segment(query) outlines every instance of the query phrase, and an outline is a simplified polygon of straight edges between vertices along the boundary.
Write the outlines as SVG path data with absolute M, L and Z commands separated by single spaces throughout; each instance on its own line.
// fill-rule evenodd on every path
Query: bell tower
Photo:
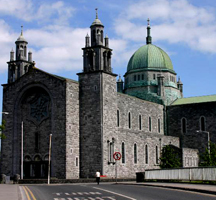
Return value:
M 16 51 L 15 49 L 16 54 L 14 56 L 14 52 L 13 49 L 11 50 L 10 55 L 10 61 L 6 63 L 8 63 L 8 83 L 10 83 L 14 82 L 28 71 L 30 66 L 33 65 L 32 58 L 32 52 L 29 52 L 28 55 L 28 61 L 27 58 L 27 45 L 28 43 L 25 39 L 23 35 L 23 26 L 21 26 L 21 33 L 15 43 L 16 45 Z
M 100 171 L 102 174 L 106 173 L 108 162 L 107 153 L 103 153 L 108 151 L 107 146 L 105 141 L 111 140 L 116 136 L 113 127 L 116 127 L 116 114 L 117 106 L 116 100 L 117 96 L 116 85 L 116 74 L 113 74 L 111 66 L 111 61 L 112 49 L 109 48 L 109 39 L 106 35 L 104 39 L 104 26 L 98 18 L 97 8 L 96 10 L 96 17 L 90 27 L 90 38 L 88 34 L 85 38 L 85 46 L 83 49 L 83 73 L 78 73 L 79 79 L 79 105 L 80 113 L 79 111 L 80 123 L 80 176 L 84 178 L 89 177 L 94 177 L 96 171 Z
M 96 11 L 96 17 L 94 21 L 90 27 L 91 31 L 91 33 L 90 37 L 89 37 L 88 33 L 85 39 L 85 48 L 83 48 L 83 64 L 84 64 L 83 68 L 83 72 L 98 71 L 102 71 L 110 73 L 112 72 L 111 65 L 111 61 L 112 49 L 109 48 L 109 39 L 107 35 L 104 39 L 104 27 L 100 20 L 98 18 L 97 8 Z M 91 46 L 90 44 L 90 40 L 91 38 Z

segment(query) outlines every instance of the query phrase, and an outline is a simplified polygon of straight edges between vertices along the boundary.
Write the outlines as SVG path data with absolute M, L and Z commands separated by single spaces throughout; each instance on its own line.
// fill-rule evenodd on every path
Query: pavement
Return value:
M 120 182 L 117 184 L 134 185 L 139 185 L 147 187 L 151 186 L 152 187 L 160 187 L 164 188 L 177 189 L 191 191 L 210 194 L 216 195 L 216 186 L 207 184 L 195 184 L 177 183 L 173 183 L 153 182 L 138 182 L 138 183 L 134 181 L 135 182 Z M 9 200 L 7 199 L 14 200 L 22 200 L 21 196 L 22 191 L 20 189 L 20 185 L 16 184 L 0 184 L 0 200 Z

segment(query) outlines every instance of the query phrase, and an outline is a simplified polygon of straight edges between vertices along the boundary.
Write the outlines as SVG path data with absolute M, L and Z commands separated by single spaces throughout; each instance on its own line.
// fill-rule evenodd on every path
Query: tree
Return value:
M 210 143 L 210 151 L 206 148 L 204 153 L 202 153 L 198 156 L 200 156 L 200 161 L 199 165 L 202 166 L 216 166 L 216 144 L 211 142 Z
M 163 147 L 161 156 L 160 161 L 160 166 L 162 169 L 165 168 L 178 168 L 182 166 L 180 155 L 180 152 L 179 154 L 175 147 L 170 145 L 167 145 Z
M 5 139 L 6 137 L 2 132 L 5 128 L 5 123 L 6 125 L 5 120 L 3 120 L 1 125 L 0 126 L 0 139 Z

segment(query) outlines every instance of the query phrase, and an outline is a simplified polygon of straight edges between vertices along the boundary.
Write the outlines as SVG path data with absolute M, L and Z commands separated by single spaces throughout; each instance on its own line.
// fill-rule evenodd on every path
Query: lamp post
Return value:
M 21 123 L 21 179 L 23 179 L 23 120 Z
M 51 144 L 52 138 L 52 134 L 50 134 L 49 141 L 49 158 L 48 171 L 48 184 L 50 184 L 50 169 L 51 155 Z
M 207 134 L 207 138 L 208 142 L 207 147 L 209 155 L 210 155 L 210 133 L 207 131 L 198 130 L 195 132 L 199 133 L 203 133 L 202 132 Z

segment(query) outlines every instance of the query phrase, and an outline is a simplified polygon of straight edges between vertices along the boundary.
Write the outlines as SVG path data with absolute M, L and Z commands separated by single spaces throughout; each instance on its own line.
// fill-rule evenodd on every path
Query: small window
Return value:
M 140 114 L 139 116 L 139 130 L 143 129 L 142 128 L 142 118 Z
M 158 146 L 156 146 L 156 164 L 160 164 L 159 163 L 158 150 Z
M 122 162 L 124 165 L 125 161 L 125 145 L 123 141 L 122 143 Z
M 134 75 L 134 81 L 136 81 L 136 75 Z
M 149 116 L 149 130 L 151 133 L 152 127 L 151 116 L 150 118 Z
M 138 81 L 140 81 L 140 75 L 138 75 Z
M 182 118 L 182 125 L 181 123 L 182 127 L 182 133 L 186 133 L 187 129 L 187 127 L 186 129 L 187 123 L 186 118 Z
M 128 127 L 131 128 L 131 115 L 129 111 L 128 116 Z
M 137 144 L 134 144 L 134 164 L 137 164 Z
M 145 164 L 148 164 L 148 147 L 149 146 L 145 145 Z
M 156 79 L 156 75 L 154 73 L 153 75 L 153 79 L 155 80 Z
M 161 130 L 160 123 L 160 119 L 158 119 L 158 132 L 159 134 Z
M 200 116 L 200 130 L 202 131 L 206 131 L 205 119 L 206 118 L 202 116 L 201 118 Z
M 119 127 L 119 121 L 120 123 L 119 118 L 119 110 L 117 110 L 117 127 Z
M 97 86 L 95 84 L 94 88 L 95 92 L 97 90 Z
M 78 166 L 78 157 L 76 157 L 76 166 Z
M 144 74 L 142 74 L 142 80 L 144 80 Z

